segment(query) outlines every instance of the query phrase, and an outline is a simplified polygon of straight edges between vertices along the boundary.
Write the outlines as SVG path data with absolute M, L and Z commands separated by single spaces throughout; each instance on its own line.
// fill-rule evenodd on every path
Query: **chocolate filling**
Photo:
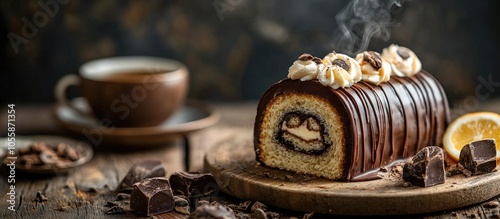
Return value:
M 349 67 L 347 63 L 343 60 L 340 59 L 336 59 L 332 61 L 332 65 L 336 65 L 346 70 L 347 72 L 349 69 Z
M 320 119 L 319 119 L 314 115 L 296 111 L 285 114 L 282 118 L 279 124 L 278 131 L 275 138 L 280 144 L 289 149 L 295 151 L 310 155 L 320 155 L 324 153 L 332 146 L 332 142 L 331 142 L 323 124 Z M 317 138 L 308 139 L 304 139 L 303 137 L 293 133 L 290 129 L 295 129 L 301 126 L 305 126 L 308 132 L 317 133 Z M 302 148 L 294 143 L 295 141 L 299 141 L 312 147 L 311 149 L 306 149 Z M 282 128 L 286 126 L 286 130 Z

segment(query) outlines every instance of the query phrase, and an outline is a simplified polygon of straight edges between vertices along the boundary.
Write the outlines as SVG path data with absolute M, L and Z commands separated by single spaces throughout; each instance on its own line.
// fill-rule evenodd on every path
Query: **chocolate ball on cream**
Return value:
M 323 68 L 323 64 L 321 60 L 321 59 L 318 58 L 306 53 L 305 53 L 298 57 L 298 58 L 289 69 L 288 78 L 290 78 L 294 80 L 300 79 L 302 81 L 310 80 L 316 78 L 317 75 L 319 71 Z
M 327 55 L 323 58 L 323 62 L 327 65 L 338 66 L 342 69 L 348 74 L 349 74 L 351 79 L 355 83 L 361 80 L 361 72 L 359 64 L 352 58 L 344 54 L 336 53 L 337 52 L 332 52 Z

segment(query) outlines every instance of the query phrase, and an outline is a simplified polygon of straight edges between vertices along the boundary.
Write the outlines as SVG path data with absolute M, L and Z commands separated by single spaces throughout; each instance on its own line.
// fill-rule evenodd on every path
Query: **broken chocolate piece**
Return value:
M 429 146 L 422 149 L 414 156 L 410 160 L 406 162 L 403 168 L 403 180 L 413 185 L 425 187 L 441 184 L 445 182 L 445 174 L 444 155 L 443 151 L 440 147 L 434 146 Z
M 496 147 L 495 140 L 491 139 L 487 139 L 485 140 L 481 140 L 469 143 L 463 147 L 460 153 L 459 159 L 459 163 L 463 166 L 463 168 L 470 171 L 472 175 L 476 175 L 481 174 L 488 173 L 492 171 L 496 168 Z
M 149 178 L 142 181 L 133 185 L 133 190 L 131 195 L 130 204 L 130 208 L 141 213 L 143 215 L 148 216 L 172 211 L 174 209 L 175 203 L 172 191 L 169 183 L 167 179 L 163 177 L 157 177 L 153 178 Z
M 165 177 L 165 170 L 164 166 L 162 162 L 158 160 L 145 160 L 136 163 L 130 168 L 126 176 L 122 180 L 118 186 L 117 191 L 131 191 L 132 187 L 135 183 L 140 182 L 147 178 L 158 177 Z
M 204 204 L 196 208 L 196 209 L 189 217 L 189 219 L 204 219 L 208 218 L 219 219 L 237 219 L 233 210 L 220 204 L 214 203 L 211 204 Z
M 182 195 L 188 198 L 195 198 L 207 196 L 215 194 L 218 190 L 217 184 L 213 175 L 209 173 L 196 173 L 180 172 L 176 172 L 171 175 L 169 180 L 173 191 L 175 195 Z

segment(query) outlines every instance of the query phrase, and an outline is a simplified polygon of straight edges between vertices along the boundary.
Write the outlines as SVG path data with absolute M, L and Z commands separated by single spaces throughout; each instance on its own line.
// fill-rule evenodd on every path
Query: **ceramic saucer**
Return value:
M 91 116 L 85 116 L 64 105 L 59 105 L 54 108 L 54 116 L 57 124 L 67 131 L 88 142 L 97 147 L 103 145 L 107 147 L 132 148 L 139 148 L 159 146 L 176 138 L 213 125 L 217 122 L 220 116 L 213 110 L 205 104 L 198 102 L 189 101 L 179 109 L 168 119 L 159 125 L 152 127 L 112 127 L 102 126 L 103 122 Z M 77 107 L 85 111 L 89 112 L 90 108 L 87 104 L 86 100 L 82 98 L 76 98 L 71 102 Z

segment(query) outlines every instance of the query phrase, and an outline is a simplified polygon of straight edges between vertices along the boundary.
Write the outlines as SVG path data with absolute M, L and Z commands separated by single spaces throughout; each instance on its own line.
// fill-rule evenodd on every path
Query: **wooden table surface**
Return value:
M 138 218 L 136 214 L 131 213 L 107 215 L 105 205 L 107 201 L 114 201 L 117 197 L 112 191 L 126 174 L 130 166 L 137 161 L 145 159 L 159 159 L 163 161 L 166 167 L 168 175 L 176 171 L 184 170 L 186 166 L 184 160 L 186 141 L 190 149 L 189 171 L 202 171 L 204 154 L 212 146 L 230 140 L 236 136 L 251 136 L 257 102 L 240 102 L 238 103 L 219 103 L 211 105 L 221 114 L 221 119 L 216 125 L 166 143 L 164 147 L 153 149 L 124 152 L 102 151 L 97 150 L 92 161 L 65 174 L 59 174 L 52 176 L 38 176 L 16 172 L 15 194 L 16 200 L 15 211 L 8 210 L 8 194 L 10 185 L 7 181 L 8 172 L 4 164 L 1 170 L 0 189 L 0 218 Z M 54 106 L 49 104 L 42 105 L 30 104 L 16 104 L 16 136 L 48 135 L 65 136 L 64 132 L 56 126 L 51 116 L 51 111 Z M 398 216 L 393 218 L 500 218 L 500 206 L 492 206 L 482 203 L 465 208 L 422 215 L 410 215 Z M 472 108 L 463 108 L 468 111 L 476 111 L 483 110 L 500 112 L 500 100 L 493 100 L 476 105 Z M 7 116 L 6 107 L 2 107 L 0 114 L 0 137 L 5 137 L 7 132 L 5 123 Z M 272 209 L 285 218 L 301 218 L 306 212 L 292 212 L 281 209 Z M 238 204 L 246 200 L 238 200 L 220 192 L 213 200 L 223 200 Z M 47 196 L 47 201 L 39 202 L 35 201 L 38 190 Z M 173 213 L 160 216 L 156 218 L 186 218 L 182 215 Z M 331 215 L 316 215 L 312 218 L 331 218 Z M 500 195 L 489 201 L 500 201 Z M 350 218 L 346 216 L 335 216 L 335 218 Z M 459 110 L 457 115 L 465 111 Z

